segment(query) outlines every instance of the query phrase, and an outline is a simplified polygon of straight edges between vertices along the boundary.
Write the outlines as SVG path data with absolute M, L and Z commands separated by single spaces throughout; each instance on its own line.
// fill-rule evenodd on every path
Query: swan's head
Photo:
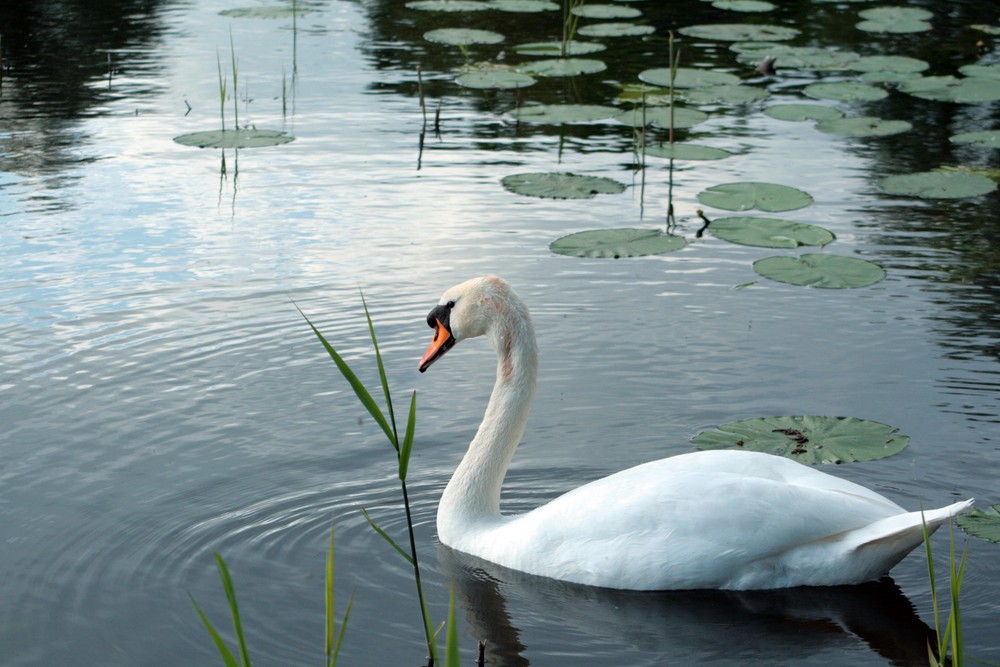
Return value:
M 427 323 L 434 331 L 433 340 L 419 363 L 419 371 L 423 372 L 457 343 L 462 340 L 487 334 L 499 324 L 510 319 L 510 314 L 515 311 L 527 318 L 523 305 L 513 292 L 507 282 L 495 276 L 483 276 L 466 281 L 445 291 L 439 302 L 427 315 Z

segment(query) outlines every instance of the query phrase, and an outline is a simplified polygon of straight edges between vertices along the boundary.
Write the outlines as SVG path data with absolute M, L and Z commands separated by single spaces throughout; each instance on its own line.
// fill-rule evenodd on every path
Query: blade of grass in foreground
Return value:
M 220 635 L 203 612 L 194 597 L 189 595 L 203 623 L 210 635 L 226 666 L 229 667 L 240 667 L 239 663 Z
M 219 554 L 215 553 L 221 581 L 228 600 L 238 643 L 240 657 L 238 661 L 197 603 L 193 596 L 190 597 L 202 621 L 209 633 L 227 667 L 252 667 L 248 651 L 232 578 L 223 559 Z
M 326 620 L 325 649 L 328 667 L 335 667 L 343 640 L 353 604 L 354 596 L 353 592 L 348 602 L 338 634 L 336 630 L 334 596 L 334 524 L 331 518 L 331 528 L 328 552 L 326 564 L 325 599 Z

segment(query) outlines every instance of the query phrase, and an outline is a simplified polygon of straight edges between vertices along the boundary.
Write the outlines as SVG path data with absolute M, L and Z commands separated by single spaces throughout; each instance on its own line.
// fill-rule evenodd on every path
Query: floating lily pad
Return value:
M 769 95 L 768 91 L 762 88 L 738 84 L 736 85 L 720 85 L 687 89 L 683 91 L 683 97 L 686 102 L 693 104 L 748 104 L 766 99 Z
M 740 82 L 740 78 L 732 74 L 703 69 L 680 67 L 676 69 L 676 76 L 674 82 L 674 89 L 727 84 L 736 84 Z M 655 68 L 640 72 L 638 78 L 644 82 L 656 86 L 669 87 L 671 72 L 670 68 Z
M 644 151 L 646 156 L 685 160 L 714 160 L 723 159 L 732 155 L 730 152 L 718 148 L 688 143 L 675 143 L 656 146 L 647 146 Z
M 763 58 L 768 56 L 776 58 L 776 64 L 782 68 L 814 70 L 842 70 L 851 69 L 853 65 L 861 56 L 853 51 L 843 51 L 832 48 L 793 46 L 778 43 L 758 42 L 759 46 L 754 46 L 754 42 L 733 44 L 730 48 L 738 53 L 737 60 L 745 64 L 755 64 Z
M 1000 26 L 995 26 L 987 24 L 972 24 L 968 27 L 992 35 L 1000 36 Z
M 736 24 L 704 24 L 679 28 L 678 32 L 686 36 L 704 39 L 723 41 L 781 41 L 791 39 L 800 34 L 797 29 L 776 25 L 740 23 Z
M 1000 504 L 996 504 L 984 510 L 974 507 L 971 513 L 959 516 L 956 521 L 958 526 L 967 534 L 996 543 L 1000 543 Z
M 926 10 L 908 7 L 878 7 L 860 11 L 859 16 L 865 20 L 855 26 L 860 30 L 868 32 L 901 34 L 928 31 L 933 27 L 928 21 L 934 15 Z
M 888 97 L 888 92 L 883 89 L 865 83 L 850 81 L 840 82 L 822 82 L 811 84 L 805 87 L 803 92 L 810 97 L 840 101 L 876 101 Z
M 492 67 L 480 67 L 463 73 L 456 77 L 455 82 L 459 85 L 467 88 L 480 89 L 517 89 L 532 86 L 536 82 L 534 78 L 505 66 L 494 66 Z
M 881 179 L 878 184 L 889 194 L 944 199 L 965 198 L 978 196 L 992 192 L 997 188 L 997 183 L 984 176 L 959 172 L 931 171 L 891 176 Z
M 777 7 L 773 4 L 762 0 L 715 0 L 711 5 L 718 9 L 749 13 L 759 13 L 772 11 Z
M 441 44 L 457 46 L 476 44 L 497 44 L 504 41 L 504 35 L 492 31 L 466 28 L 442 28 L 426 32 L 423 36 L 425 40 Z
M 869 72 L 890 71 L 906 73 L 920 72 L 929 68 L 929 64 L 925 61 L 918 59 L 904 56 L 892 55 L 863 56 L 852 63 L 851 69 L 862 72 Z
M 782 104 L 770 106 L 763 110 L 765 115 L 780 120 L 801 122 L 807 120 L 820 121 L 843 117 L 843 113 L 834 107 L 824 106 L 816 104 L 794 104 Z
M 898 134 L 911 130 L 912 126 L 909 122 L 901 120 L 888 120 L 875 117 L 851 117 L 849 118 L 839 118 L 821 121 L 816 126 L 818 130 L 832 134 L 855 137 L 886 136 Z
M 987 130 L 983 131 L 971 132 L 957 134 L 949 138 L 951 142 L 959 145 L 969 144 L 993 148 L 1000 148 L 1000 130 Z
M 268 19 L 287 18 L 296 15 L 302 15 L 314 12 L 315 10 L 310 8 L 285 6 L 274 6 L 268 7 L 248 7 L 227 9 L 219 12 L 220 15 L 232 18 L 247 18 Z
M 560 6 L 554 2 L 546 0 L 489 0 L 488 4 L 490 8 L 513 13 L 536 13 L 559 10 Z
M 692 441 L 700 449 L 728 449 L 757 451 L 787 457 L 805 464 L 836 463 L 875 460 L 898 454 L 909 444 L 908 436 L 898 434 L 896 429 L 883 423 L 850 417 L 804 416 L 783 416 L 750 419 L 723 424 L 716 429 L 698 434 Z
M 755 209 L 771 212 L 779 212 L 802 208 L 812 203 L 813 198 L 807 193 L 792 187 L 760 182 L 737 182 L 713 186 L 699 193 L 698 200 L 705 205 L 727 210 L 740 211 Z
M 986 65 L 973 64 L 960 67 L 959 71 L 967 77 L 979 77 L 1000 80 L 1000 62 Z
M 865 287 L 880 281 L 885 277 L 886 273 L 880 266 L 866 260 L 838 255 L 807 253 L 798 257 L 786 256 L 776 256 L 758 260 L 753 265 L 754 270 L 760 275 L 779 282 L 802 286 L 836 289 Z
M 516 174 L 504 177 L 501 181 L 503 187 L 512 192 L 528 196 L 545 198 L 566 199 L 591 198 L 599 194 L 619 194 L 625 191 L 625 185 L 609 178 L 568 173 L 536 172 Z
M 783 248 L 794 248 L 802 246 L 823 246 L 833 241 L 835 237 L 831 232 L 819 226 L 780 219 L 743 216 L 735 216 L 713 220 L 708 231 L 718 238 L 738 244 L 760 247 Z
M 545 77 L 555 77 L 560 76 L 564 77 L 595 73 L 605 70 L 607 66 L 604 62 L 594 59 L 572 58 L 554 58 L 550 59 L 539 60 L 523 63 L 517 67 L 521 71 L 533 75 Z
M 550 250 L 558 254 L 580 257 L 595 258 L 623 258 L 663 254 L 675 251 L 685 246 L 686 242 L 683 237 L 664 233 L 654 229 L 619 228 L 617 229 L 591 230 L 575 233 L 560 238 L 550 243 Z
M 237 130 L 220 130 L 197 132 L 174 137 L 174 141 L 183 145 L 204 148 L 248 148 L 274 146 L 289 143 L 295 138 L 281 131 L 251 129 L 241 129 Z
M 560 57 L 563 53 L 563 43 L 558 41 L 550 42 L 537 42 L 521 44 L 514 47 L 515 51 L 522 55 L 549 56 Z M 565 45 L 565 52 L 566 56 L 586 55 L 602 51 L 606 49 L 605 45 L 593 42 L 583 42 L 572 40 L 568 40 Z
M 641 10 L 629 6 L 605 4 L 581 4 L 574 7 L 571 11 L 574 15 L 585 18 L 608 20 L 606 19 L 627 19 L 636 18 L 642 15 Z
M 449 12 L 459 12 L 480 11 L 489 9 L 491 7 L 488 3 L 477 0 L 415 0 L 410 2 L 406 3 L 406 8 L 424 11 Z
M 974 103 L 1000 100 L 1000 81 L 982 77 L 961 78 L 948 75 L 913 78 L 900 83 L 899 90 L 923 99 L 964 103 Z
M 618 22 L 610 22 L 608 23 L 597 23 L 584 26 L 577 31 L 580 35 L 587 37 L 623 37 L 648 35 L 654 33 L 655 29 L 653 26 L 630 23 Z
M 620 113 L 614 118 L 619 122 L 634 127 L 641 127 L 645 124 L 665 128 L 672 127 L 676 129 L 682 129 L 691 127 L 708 119 L 709 115 L 701 111 L 679 107 L 674 107 L 672 117 L 670 108 L 660 106 L 648 107 L 644 109 L 638 106 Z
M 534 105 L 524 106 L 512 111 L 511 115 L 521 121 L 527 122 L 553 124 L 570 123 L 583 123 L 609 119 L 619 113 L 618 109 L 609 106 L 576 104 L 552 104 L 550 105 Z

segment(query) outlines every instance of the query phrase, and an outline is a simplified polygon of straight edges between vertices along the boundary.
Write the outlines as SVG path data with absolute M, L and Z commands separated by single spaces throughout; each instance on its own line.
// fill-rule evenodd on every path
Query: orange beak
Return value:
M 421 373 L 427 370 L 431 364 L 444 355 L 455 344 L 456 340 L 443 322 L 439 319 L 434 319 L 435 323 L 434 328 L 435 332 L 432 341 L 420 361 L 418 368 Z

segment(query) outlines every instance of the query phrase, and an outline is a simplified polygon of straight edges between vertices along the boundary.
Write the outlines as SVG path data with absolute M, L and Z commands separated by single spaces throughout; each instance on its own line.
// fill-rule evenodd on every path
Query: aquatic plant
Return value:
M 947 664 L 953 667 L 961 667 L 965 663 L 964 642 L 959 600 L 964 576 L 967 556 L 967 544 L 963 549 L 960 560 L 956 561 L 955 544 L 953 528 L 949 522 L 950 549 L 948 562 L 949 578 L 949 612 L 947 622 L 942 632 L 939 610 L 940 606 L 937 590 L 934 562 L 927 525 L 924 521 L 923 530 L 931 592 L 934 626 L 937 646 L 928 646 L 928 659 L 931 667 L 942 667 Z

